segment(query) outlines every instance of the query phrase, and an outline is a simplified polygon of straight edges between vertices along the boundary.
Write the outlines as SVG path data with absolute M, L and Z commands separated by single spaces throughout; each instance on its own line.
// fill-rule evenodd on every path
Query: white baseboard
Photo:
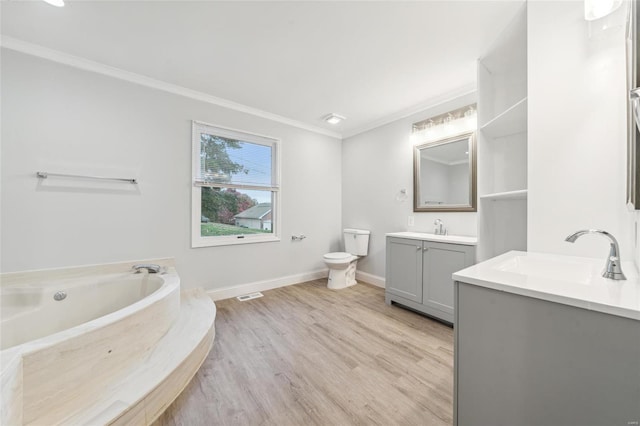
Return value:
M 207 294 L 215 301 L 231 298 L 250 293 L 268 290 L 318 279 L 326 278 L 328 275 L 328 270 L 319 270 L 310 272 L 293 275 L 267 280 L 233 286 L 217 289 L 207 290 Z
M 378 287 L 385 288 L 385 278 L 371 274 L 359 271 L 356 270 L 356 280 L 362 281 L 373 285 Z

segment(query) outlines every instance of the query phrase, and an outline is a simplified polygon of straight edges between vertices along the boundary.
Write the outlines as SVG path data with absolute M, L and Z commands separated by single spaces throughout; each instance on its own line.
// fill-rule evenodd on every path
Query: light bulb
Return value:
M 469 117 L 473 116 L 475 113 L 475 109 L 473 107 L 470 107 L 464 112 L 464 116 L 468 118 Z

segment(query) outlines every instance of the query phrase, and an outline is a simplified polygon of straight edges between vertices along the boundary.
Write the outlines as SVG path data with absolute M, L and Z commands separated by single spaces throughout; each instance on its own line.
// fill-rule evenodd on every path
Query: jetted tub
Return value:
M 2 397 L 0 424 L 20 424 L 41 423 L 46 419 L 47 424 L 59 423 L 98 397 L 102 388 L 121 379 L 142 362 L 177 318 L 180 308 L 180 281 L 169 259 L 150 261 L 161 264 L 167 269 L 163 274 L 134 273 L 131 269 L 135 262 L 55 270 L 5 274 L 1 275 L 0 298 L 0 330 Z

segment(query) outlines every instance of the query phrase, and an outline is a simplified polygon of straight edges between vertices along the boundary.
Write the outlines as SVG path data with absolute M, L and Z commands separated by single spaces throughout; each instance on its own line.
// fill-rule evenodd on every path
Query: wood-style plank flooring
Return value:
M 232 299 L 217 302 L 216 337 L 211 353 L 191 383 L 154 425 L 448 425 L 452 423 L 453 338 L 451 328 L 407 310 L 384 304 L 384 290 L 367 284 L 360 284 L 337 292 L 326 288 L 326 279 L 302 284 L 266 291 L 263 298 L 242 302 Z

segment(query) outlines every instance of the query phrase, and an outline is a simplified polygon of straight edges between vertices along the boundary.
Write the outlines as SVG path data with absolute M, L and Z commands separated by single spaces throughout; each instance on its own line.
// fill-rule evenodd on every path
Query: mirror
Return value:
M 414 212 L 477 212 L 476 201 L 476 165 L 475 132 L 468 132 L 454 136 L 415 146 L 414 151 Z

